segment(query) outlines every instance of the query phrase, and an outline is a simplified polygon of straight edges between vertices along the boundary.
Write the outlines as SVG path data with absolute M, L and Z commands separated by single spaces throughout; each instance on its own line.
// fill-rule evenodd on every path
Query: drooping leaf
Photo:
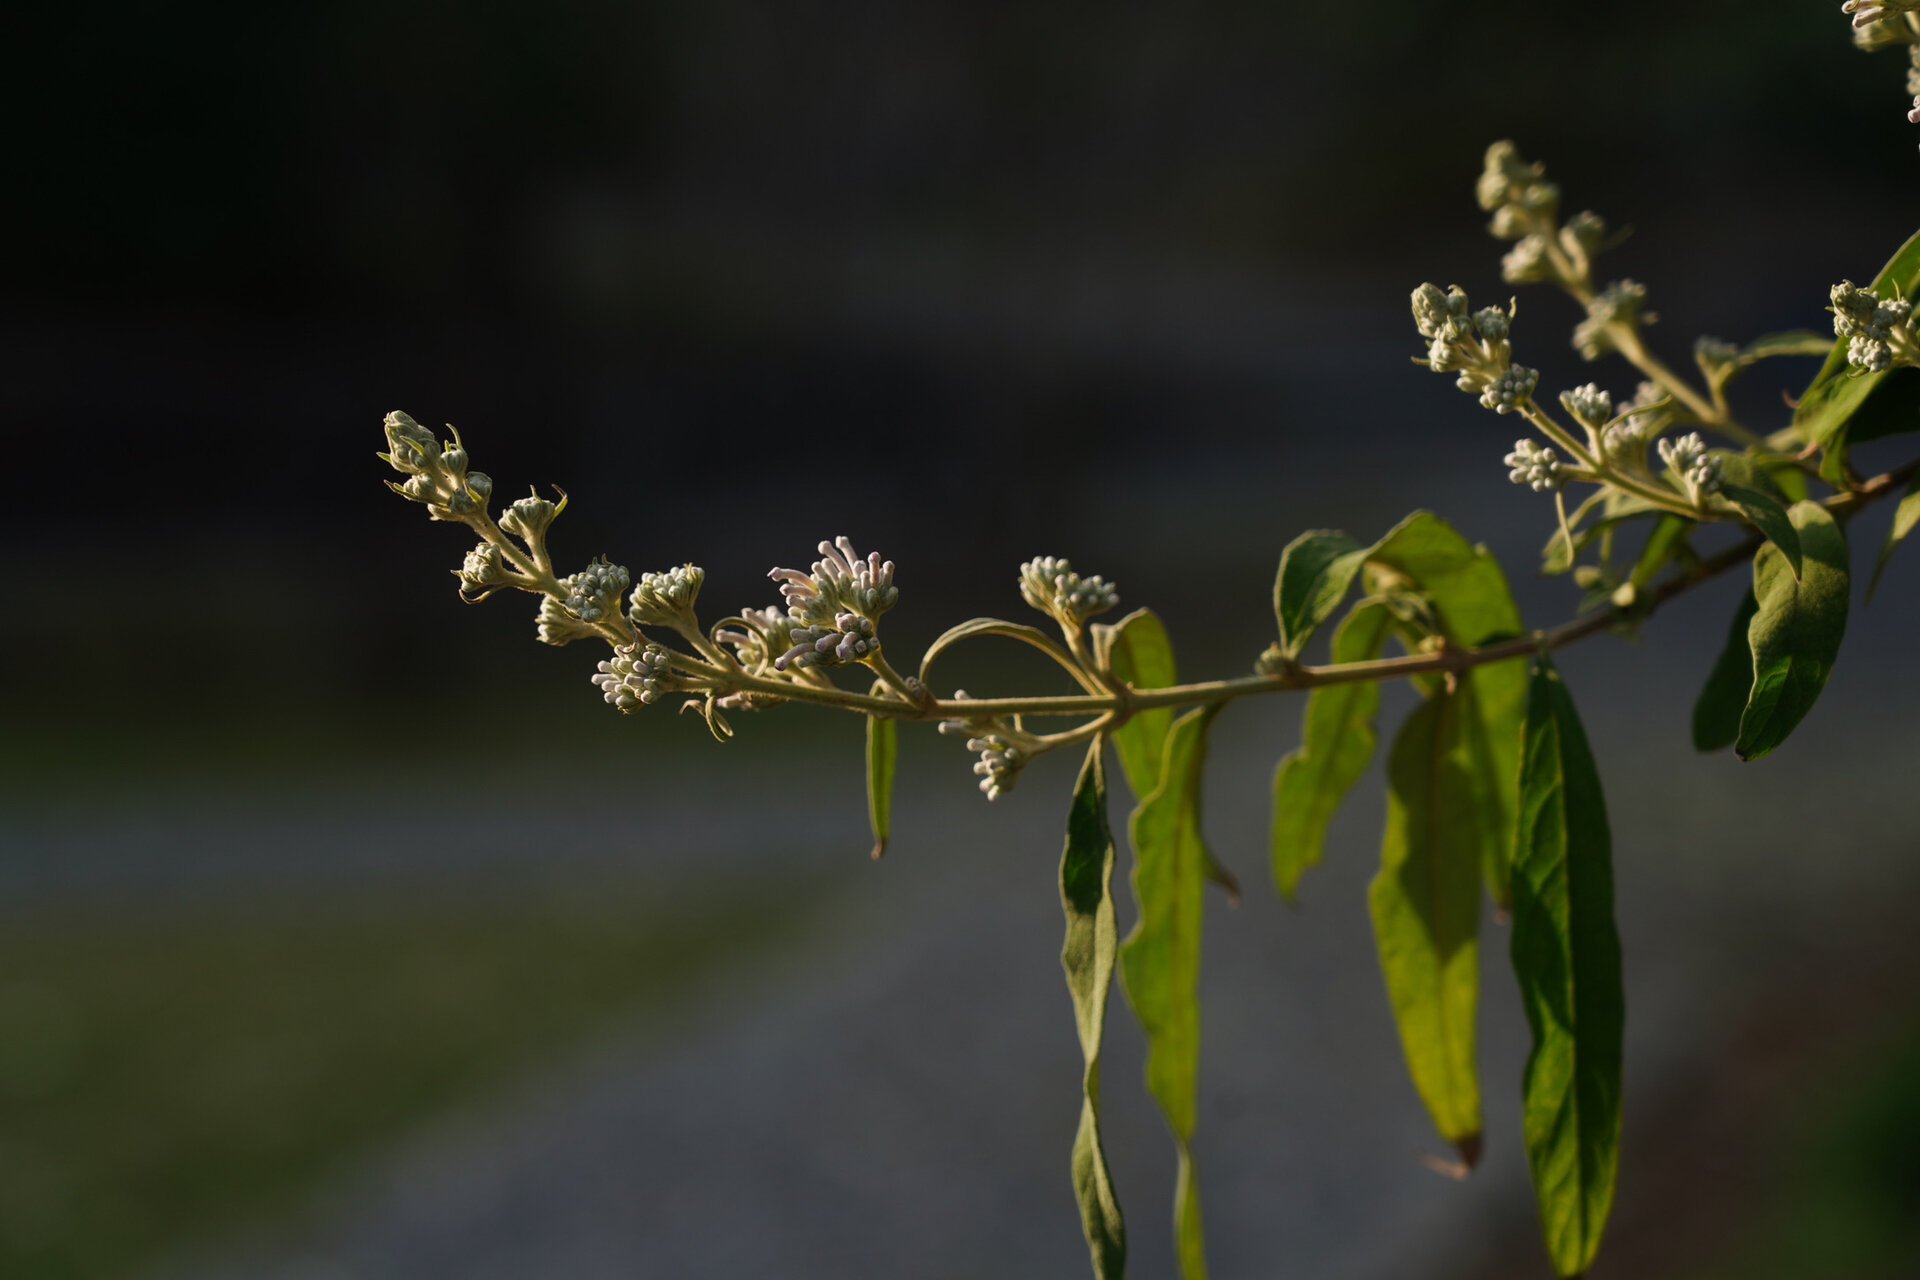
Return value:
M 1381 696 L 1377 682 L 1358 681 L 1315 689 L 1306 698 L 1301 746 L 1282 760 L 1273 779 L 1274 804 L 1271 833 L 1272 871 L 1276 887 L 1286 900 L 1294 902 L 1302 875 L 1322 860 L 1326 832 L 1336 810 L 1370 763 L 1377 743 L 1374 722 Z M 1395 620 L 1383 601 L 1365 601 L 1354 609 L 1335 631 L 1331 658 L 1336 665 L 1379 657 Z
M 1119 682 L 1140 690 L 1169 687 L 1177 682 L 1177 667 L 1171 643 L 1162 621 L 1151 611 L 1143 608 L 1124 617 L 1099 642 L 1110 671 Z M 1175 717 L 1172 708 L 1154 708 L 1137 712 L 1111 735 L 1129 787 L 1137 802 L 1146 798 L 1158 787 L 1168 733 Z
M 1179 1164 L 1175 1209 L 1175 1240 L 1181 1275 L 1188 1280 L 1203 1280 L 1206 1273 L 1199 1195 L 1189 1147 L 1195 1124 L 1200 1037 L 1198 991 L 1208 856 L 1200 825 L 1201 783 L 1208 732 L 1218 705 L 1190 711 L 1176 720 L 1167 739 L 1160 785 L 1132 814 L 1129 830 L 1135 858 L 1132 881 L 1140 917 L 1120 949 L 1124 988 L 1148 1040 L 1146 1083 L 1175 1136 Z
M 1418 512 L 1404 520 L 1372 549 L 1370 560 L 1405 577 L 1429 600 L 1449 643 L 1463 647 L 1477 647 L 1522 633 L 1522 622 L 1502 569 L 1492 555 L 1431 513 Z M 1495 904 L 1504 908 L 1509 901 L 1508 845 L 1503 833 L 1512 832 L 1516 805 L 1520 728 L 1525 714 L 1527 677 L 1523 660 L 1482 665 L 1460 679 L 1470 696 L 1462 700 L 1456 736 L 1470 747 L 1466 779 L 1493 813 L 1494 827 L 1504 836 L 1486 846 L 1485 885 Z
M 1096 639 L 1096 648 L 1117 680 L 1139 691 L 1167 687 L 1177 683 L 1177 668 L 1170 640 L 1160 619 L 1149 610 L 1141 609 L 1127 616 Z M 1144 801 L 1158 789 L 1175 712 L 1170 708 L 1150 708 L 1137 712 L 1112 734 L 1125 777 L 1137 803 Z M 1206 875 L 1225 890 L 1231 903 L 1237 905 L 1241 889 L 1235 876 L 1207 852 Z
M 1610 834 L 1600 780 L 1571 697 L 1554 666 L 1542 655 L 1534 667 L 1523 749 L 1520 820 L 1515 857 L 1511 954 L 1533 1040 L 1523 1080 L 1525 1142 L 1548 1251 L 1560 1276 L 1580 1276 L 1592 1263 L 1612 1206 L 1618 1169 L 1625 1004 L 1619 941 L 1614 921 Z
M 1783 505 L 1774 497 L 1760 490 L 1727 484 L 1721 491 L 1722 495 L 1783 554 L 1794 578 L 1798 580 L 1802 571 L 1802 554 L 1798 534 Z
M 1288 545 L 1283 552 L 1274 587 L 1274 608 L 1279 629 L 1281 649 L 1289 657 L 1298 658 L 1311 636 L 1342 604 L 1367 558 L 1367 550 L 1343 532 L 1321 530 L 1304 533 Z
M 870 825 L 875 841 L 871 856 L 877 860 L 885 854 L 889 839 L 892 796 L 897 764 L 898 722 L 890 718 L 867 716 L 866 740 L 867 788 Z
M 1849 339 L 1836 339 L 1825 363 L 1798 402 L 1793 425 L 1805 441 L 1820 446 L 1824 453 L 1822 474 L 1838 481 L 1843 471 L 1847 449 L 1849 422 L 1888 377 L 1888 373 L 1853 373 L 1847 359 Z M 1912 297 L 1920 285 L 1920 233 L 1915 234 L 1895 254 L 1874 279 L 1871 289 L 1882 298 Z
M 1894 552 L 1920 522 L 1920 477 L 1915 478 L 1897 507 L 1888 536 L 1879 554 L 1866 595 L 1868 602 L 1872 600 L 1889 561 Z
M 1117 957 L 1117 930 L 1111 882 L 1116 853 L 1108 821 L 1103 759 L 1104 743 L 1096 738 L 1089 751 L 1074 793 L 1061 869 L 1061 898 L 1067 924 L 1061 958 L 1075 1014 L 1084 1063 L 1082 1108 L 1071 1157 L 1072 1179 L 1097 1280 L 1119 1280 L 1124 1275 L 1126 1255 L 1125 1226 L 1103 1147 L 1100 1125 L 1100 1066 L 1105 1014 Z
M 1726 642 L 1695 704 L 1692 717 L 1692 735 L 1695 748 L 1701 752 L 1712 752 L 1731 746 L 1738 738 L 1740 722 L 1753 681 L 1753 659 L 1748 640 L 1749 627 L 1759 606 L 1750 588 L 1744 595 L 1731 625 Z
M 1844 634 L 1849 604 L 1847 548 L 1843 532 L 1826 509 L 1816 502 L 1800 502 L 1789 510 L 1804 552 L 1803 573 L 1797 582 L 1779 549 L 1768 543 L 1754 560 L 1754 593 L 1759 606 L 1750 624 L 1748 636 L 1753 656 L 1754 681 L 1740 724 L 1734 750 L 1744 760 L 1758 760 L 1779 746 L 1810 710 L 1827 681 Z
M 1404 723 L 1393 744 L 1388 763 L 1388 807 L 1381 866 L 1369 889 L 1369 905 L 1386 986 L 1413 1083 L 1442 1137 L 1456 1147 L 1469 1169 L 1477 1160 L 1483 1118 L 1475 1048 L 1478 989 L 1479 886 L 1488 844 L 1506 844 L 1502 821 L 1479 802 L 1467 779 L 1476 767 L 1461 732 L 1470 710 L 1459 695 L 1441 690 L 1422 703 Z

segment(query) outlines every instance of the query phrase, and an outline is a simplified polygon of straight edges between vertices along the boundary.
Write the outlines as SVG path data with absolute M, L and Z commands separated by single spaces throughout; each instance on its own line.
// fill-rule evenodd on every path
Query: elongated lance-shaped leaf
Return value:
M 1748 639 L 1748 629 L 1759 606 L 1750 588 L 1744 595 L 1734 617 L 1724 646 L 1695 704 L 1692 717 L 1692 738 L 1697 751 L 1710 752 L 1732 746 L 1738 737 L 1741 717 L 1753 682 L 1753 659 Z
M 1367 557 L 1367 550 L 1343 532 L 1321 530 L 1303 533 L 1284 549 L 1274 587 L 1274 606 L 1282 651 L 1290 658 L 1297 658 L 1314 632 L 1341 606 Z
M 1096 652 L 1104 657 L 1108 669 L 1117 681 L 1136 690 L 1163 688 L 1177 683 L 1177 666 L 1169 638 L 1162 622 L 1151 610 L 1140 609 L 1096 634 Z M 1136 712 L 1112 735 L 1129 787 L 1137 802 L 1143 802 L 1159 788 L 1166 759 L 1167 739 L 1175 718 L 1172 708 L 1150 708 Z M 1207 851 L 1206 875 L 1226 891 L 1231 904 L 1237 905 L 1241 889 L 1236 878 Z
M 1371 549 L 1370 560 L 1405 577 L 1430 601 L 1449 643 L 1472 648 L 1521 634 L 1523 627 L 1503 571 L 1491 554 L 1430 513 L 1416 511 Z M 1460 722 L 1450 733 L 1469 746 L 1465 778 L 1492 812 L 1492 825 L 1503 837 L 1487 845 L 1482 872 L 1489 895 L 1502 909 L 1509 903 L 1509 850 L 1506 838 L 1515 821 L 1520 729 L 1525 713 L 1527 678 L 1523 660 L 1484 665 L 1463 676 L 1460 684 L 1472 694 L 1459 708 Z
M 1189 1147 L 1195 1126 L 1200 1037 L 1198 998 L 1208 856 L 1200 825 L 1201 784 L 1208 732 L 1218 705 L 1194 709 L 1177 719 L 1167 739 L 1160 786 L 1133 811 L 1129 830 L 1135 857 L 1132 882 L 1140 917 L 1120 949 L 1124 988 L 1147 1038 L 1146 1082 L 1176 1138 L 1179 1165 L 1175 1201 L 1175 1240 L 1181 1275 L 1187 1280 L 1202 1280 L 1207 1275 L 1198 1188 Z
M 1888 563 L 1894 552 L 1920 522 L 1920 477 L 1915 478 L 1897 507 L 1888 536 L 1879 554 L 1865 598 L 1870 602 L 1875 594 Z
M 1151 610 L 1139 609 L 1124 618 L 1096 640 L 1096 649 L 1104 654 L 1109 671 L 1119 683 L 1140 690 L 1168 687 L 1178 682 L 1177 667 L 1171 643 L 1162 621 Z M 1146 799 L 1158 788 L 1168 735 L 1175 715 L 1172 708 L 1152 708 L 1137 712 L 1111 735 L 1125 776 L 1136 802 Z
M 1849 608 L 1848 549 L 1840 526 L 1819 502 L 1798 502 L 1788 511 L 1800 536 L 1804 556 L 1802 576 L 1796 581 L 1778 548 L 1768 543 L 1754 560 L 1754 594 L 1759 606 L 1749 626 L 1748 637 L 1753 657 L 1754 682 L 1740 721 L 1735 750 L 1742 760 L 1757 760 L 1778 747 L 1807 714 L 1825 686 L 1843 637 Z
M 871 830 L 875 841 L 871 856 L 877 860 L 885 854 L 890 836 L 892 796 L 897 766 L 898 723 L 890 718 L 867 716 L 866 737 L 867 795 Z
M 1377 743 L 1374 722 L 1381 696 L 1377 682 L 1357 681 L 1314 689 L 1306 699 L 1301 747 L 1283 759 L 1275 772 L 1271 836 L 1272 871 L 1276 887 L 1287 901 L 1295 901 L 1300 877 L 1322 859 L 1327 829 L 1338 807 L 1370 763 Z M 1334 634 L 1331 657 L 1336 664 L 1370 660 L 1380 654 L 1395 619 L 1383 602 L 1370 600 L 1355 607 Z
M 1071 1158 L 1072 1179 L 1097 1280 L 1117 1280 L 1124 1275 L 1126 1255 L 1125 1227 L 1103 1147 L 1099 1119 L 1101 1050 L 1106 1009 L 1117 957 L 1117 928 L 1111 882 L 1116 853 L 1109 825 L 1103 759 L 1105 741 L 1096 738 L 1089 751 L 1074 793 L 1061 869 L 1061 898 L 1067 924 L 1061 959 L 1073 1005 L 1084 1062 L 1082 1106 Z
M 1515 855 L 1511 955 L 1533 1041 L 1523 1079 L 1525 1143 L 1548 1251 L 1560 1276 L 1580 1276 L 1593 1261 L 1613 1202 L 1619 1155 L 1625 1005 L 1620 946 L 1614 921 L 1610 834 L 1599 776 L 1571 698 L 1554 665 L 1543 654 L 1534 665 L 1523 749 L 1520 820 Z
M 1793 425 L 1805 441 L 1823 448 L 1822 476 L 1838 481 L 1844 476 L 1850 422 L 1893 371 L 1857 374 L 1848 363 L 1849 338 L 1836 339 L 1825 363 L 1797 403 Z M 1912 297 L 1920 285 L 1920 233 L 1916 233 L 1897 251 L 1872 282 L 1872 290 L 1882 298 Z
M 1462 731 L 1473 710 L 1463 700 L 1463 692 L 1439 691 L 1422 703 L 1402 726 L 1390 753 L 1388 807 L 1381 868 L 1370 886 L 1369 903 L 1383 974 L 1413 1083 L 1442 1137 L 1454 1145 L 1469 1169 L 1478 1159 L 1483 1114 L 1476 1055 L 1480 875 L 1489 842 L 1505 844 L 1508 837 L 1468 780 L 1477 766 Z

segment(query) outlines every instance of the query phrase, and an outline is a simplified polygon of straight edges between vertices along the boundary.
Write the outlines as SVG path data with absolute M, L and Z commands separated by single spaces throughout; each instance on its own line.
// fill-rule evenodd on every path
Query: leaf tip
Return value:
M 870 858 L 875 861 L 881 860 L 887 851 L 888 839 L 884 836 L 877 839 L 870 852 Z

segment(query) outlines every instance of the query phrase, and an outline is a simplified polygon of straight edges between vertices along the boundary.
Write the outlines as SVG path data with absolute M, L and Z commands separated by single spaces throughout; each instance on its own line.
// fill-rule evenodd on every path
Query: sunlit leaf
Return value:
M 1759 606 L 1749 626 L 1749 642 L 1753 655 L 1754 682 L 1740 724 L 1734 750 L 1744 760 L 1757 760 L 1779 746 L 1811 709 L 1827 681 L 1844 634 L 1849 602 L 1847 548 L 1843 532 L 1826 509 L 1816 502 L 1800 502 L 1789 511 L 1800 538 L 1804 556 L 1802 576 L 1796 581 L 1782 553 L 1772 544 L 1763 547 L 1754 560 L 1754 593 Z
M 1163 688 L 1177 683 L 1177 668 L 1171 644 L 1160 618 L 1144 608 L 1129 615 L 1097 636 L 1096 645 L 1116 680 L 1137 690 Z M 1130 789 L 1137 802 L 1144 802 L 1159 787 L 1175 712 L 1170 708 L 1150 708 L 1136 712 L 1112 736 Z M 1235 876 L 1207 852 L 1206 875 L 1225 890 L 1232 904 L 1238 904 L 1240 887 Z
M 1407 578 L 1431 604 L 1449 643 L 1462 647 L 1477 647 L 1522 633 L 1522 622 L 1503 571 L 1492 555 L 1431 513 L 1419 512 L 1407 518 L 1371 550 L 1370 560 Z M 1490 821 L 1504 837 L 1487 845 L 1483 874 L 1490 897 L 1503 908 L 1509 901 L 1508 845 L 1504 835 L 1512 831 L 1516 805 L 1520 729 L 1525 713 L 1528 680 L 1523 660 L 1479 666 L 1460 681 L 1470 696 L 1462 700 L 1453 736 L 1468 747 L 1466 780 L 1490 811 Z
M 1749 627 L 1759 606 L 1750 588 L 1744 595 L 1732 623 L 1724 646 L 1695 704 L 1692 717 L 1692 738 L 1697 751 L 1710 752 L 1732 746 L 1738 737 L 1741 717 L 1753 684 L 1753 660 L 1748 638 Z
M 872 857 L 878 859 L 884 855 L 889 841 L 892 797 L 897 764 L 898 736 L 898 723 L 890 718 L 868 716 L 866 738 L 867 788 L 870 824 L 875 843 L 872 850 Z
M 1782 553 L 1795 579 L 1800 577 L 1802 570 L 1802 553 L 1797 532 L 1784 506 L 1774 497 L 1760 490 L 1726 484 L 1720 493 Z
M 1299 536 L 1284 549 L 1274 588 L 1274 609 L 1279 629 L 1281 649 L 1288 657 L 1298 657 L 1313 633 L 1341 606 L 1367 558 L 1367 550 L 1344 533 L 1333 531 L 1310 531 Z
M 1072 1178 L 1096 1277 L 1100 1280 L 1117 1280 L 1124 1275 L 1126 1255 L 1125 1228 L 1103 1146 L 1100 1127 L 1100 1066 L 1105 1014 L 1117 957 L 1117 929 L 1111 883 L 1116 853 L 1108 821 L 1103 761 L 1104 742 L 1097 740 L 1091 746 L 1074 793 L 1061 869 L 1061 898 L 1067 924 L 1061 958 L 1075 1014 L 1084 1063 L 1082 1108 L 1071 1157 Z
M 1177 682 L 1177 667 L 1171 643 L 1163 623 L 1151 610 L 1141 609 L 1126 616 L 1101 637 L 1100 645 L 1113 676 L 1122 684 L 1141 690 L 1167 687 Z M 1137 712 L 1111 735 L 1127 782 L 1137 802 L 1145 799 L 1158 787 L 1168 733 L 1175 717 L 1172 708 L 1154 708 Z
M 1625 1005 L 1619 941 L 1614 921 L 1610 834 L 1599 776 L 1569 693 L 1544 654 L 1534 666 L 1522 757 L 1520 820 L 1515 855 L 1511 954 L 1533 1040 L 1523 1079 L 1525 1141 L 1548 1251 L 1560 1276 L 1580 1276 L 1593 1260 L 1612 1206 L 1618 1170 Z
M 1272 872 L 1277 889 L 1289 901 L 1294 901 L 1302 874 L 1321 861 L 1328 827 L 1338 807 L 1370 763 L 1377 743 L 1374 722 L 1380 699 L 1378 682 L 1358 681 L 1314 689 L 1306 699 L 1301 746 L 1281 761 L 1273 783 Z M 1395 620 L 1383 602 L 1368 600 L 1355 608 L 1336 630 L 1332 644 L 1332 661 L 1337 664 L 1368 660 L 1379 655 Z
M 1479 887 L 1488 844 L 1506 845 L 1508 834 L 1499 817 L 1480 802 L 1468 779 L 1477 767 L 1461 730 L 1472 709 L 1443 689 L 1417 707 L 1397 734 L 1388 762 L 1388 806 L 1381 867 L 1370 886 L 1369 905 L 1388 994 L 1413 1083 L 1442 1137 L 1456 1146 L 1467 1168 L 1477 1161 L 1483 1119 L 1475 1049 L 1478 990 Z
M 1182 1277 L 1201 1280 L 1206 1274 L 1199 1196 L 1189 1147 L 1195 1124 L 1200 1038 L 1198 991 L 1208 856 L 1200 826 L 1201 783 L 1208 731 L 1218 706 L 1189 711 L 1175 722 L 1168 737 L 1159 787 L 1133 811 L 1129 830 L 1135 861 L 1131 880 L 1140 916 L 1120 950 L 1125 991 L 1147 1038 L 1146 1082 L 1175 1136 L 1178 1158 L 1174 1237 Z

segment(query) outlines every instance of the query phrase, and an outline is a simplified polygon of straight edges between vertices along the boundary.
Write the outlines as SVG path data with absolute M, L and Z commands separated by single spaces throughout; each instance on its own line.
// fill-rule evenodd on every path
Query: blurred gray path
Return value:
M 1065 1168 L 1076 1111 L 1078 1057 L 1057 965 L 1059 924 L 1053 877 L 1070 763 L 1040 771 L 993 809 L 966 798 L 958 758 L 911 747 L 894 853 L 857 873 L 812 931 L 813 945 L 689 995 L 684 1014 L 535 1078 L 491 1110 L 457 1117 L 371 1159 L 292 1224 L 165 1273 L 166 1280 L 416 1280 L 420 1277 L 1060 1277 L 1085 1269 Z M 1380 806 L 1370 783 L 1339 822 L 1329 860 L 1292 913 L 1265 891 L 1262 856 L 1267 771 L 1292 736 L 1292 709 L 1263 707 L 1224 717 L 1208 784 L 1212 840 L 1250 890 L 1237 912 L 1213 900 L 1205 974 L 1206 1048 L 1198 1155 L 1217 1275 L 1274 1274 L 1353 1278 L 1447 1275 L 1485 1241 L 1532 1230 L 1516 1107 L 1525 1033 L 1505 973 L 1505 932 L 1488 932 L 1482 1061 L 1489 1106 L 1489 1155 L 1479 1176 L 1457 1185 L 1425 1171 L 1416 1157 L 1437 1149 L 1403 1075 L 1367 936 L 1363 891 L 1374 861 Z M 1696 759 L 1684 746 L 1684 715 L 1704 654 L 1667 664 L 1605 641 L 1564 663 L 1586 711 L 1613 805 L 1630 994 L 1629 1088 L 1642 1101 L 1677 1080 L 1696 1088 L 1771 965 L 1843 943 L 1863 912 L 1902 910 L 1914 901 L 1910 790 L 1920 753 L 1882 698 L 1920 708 L 1916 689 L 1843 679 L 1804 735 L 1772 768 Z M 1140 1276 L 1169 1275 L 1170 1146 L 1141 1089 L 1138 1034 L 1116 1015 L 1106 1069 L 1109 1140 Z M 669 866 L 688 888 L 749 866 L 769 815 L 717 806 L 661 845 L 701 841 L 707 861 Z M 785 853 L 837 876 L 824 833 L 845 831 L 846 815 L 806 804 L 798 787 L 774 799 Z M 1626 1198 L 1633 1192 L 1636 1106 L 1629 1104 Z M 613 808 L 577 817 L 616 830 L 623 816 Z

